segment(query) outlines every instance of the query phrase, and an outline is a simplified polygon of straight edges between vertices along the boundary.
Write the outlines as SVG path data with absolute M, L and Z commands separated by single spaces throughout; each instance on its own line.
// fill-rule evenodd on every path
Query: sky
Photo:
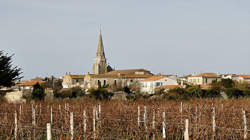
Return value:
M 29 79 L 38 76 L 44 77 L 53 75 L 57 77 L 64 76 L 67 71 L 73 74 L 85 74 L 92 71 L 92 65 L 96 56 L 99 26 L 101 24 L 105 53 L 108 63 L 116 69 L 129 69 L 142 68 L 147 69 L 156 74 L 177 74 L 181 76 L 188 73 L 197 74 L 203 72 L 250 74 L 250 0 L 140 0 L 41 0 L 0 0 L 0 50 L 4 50 L 7 54 L 15 54 L 13 58 L 13 64 L 22 68 L 24 79 Z

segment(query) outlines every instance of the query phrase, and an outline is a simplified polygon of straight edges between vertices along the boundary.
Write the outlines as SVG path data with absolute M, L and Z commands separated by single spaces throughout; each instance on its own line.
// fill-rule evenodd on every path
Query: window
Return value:
M 102 81 L 98 80 L 98 88 L 101 88 L 101 82 Z
M 162 83 L 160 82 L 156 82 L 156 86 L 158 87 L 162 85 Z
M 115 79 L 114 81 L 114 85 L 116 86 L 117 85 L 117 81 Z
M 106 86 L 106 80 L 104 80 L 103 86 Z

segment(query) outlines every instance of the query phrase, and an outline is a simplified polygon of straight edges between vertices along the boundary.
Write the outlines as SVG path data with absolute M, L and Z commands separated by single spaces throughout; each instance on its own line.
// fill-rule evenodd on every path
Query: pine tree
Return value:
M 23 77 L 19 76 L 22 74 L 21 69 L 16 66 L 13 66 L 12 61 L 12 59 L 13 55 L 9 56 L 3 53 L 3 51 L 0 51 L 0 88 L 1 86 L 8 87 L 13 86 L 15 81 L 18 80 L 19 80 Z

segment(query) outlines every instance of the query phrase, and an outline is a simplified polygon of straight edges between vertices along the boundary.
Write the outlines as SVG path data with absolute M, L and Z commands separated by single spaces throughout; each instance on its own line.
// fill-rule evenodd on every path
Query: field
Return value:
M 73 100 L 49 102 L 41 102 L 22 104 L 8 104 L 4 103 L 0 104 L 0 139 L 47 139 L 47 135 L 51 135 L 52 139 L 74 139 L 78 140 L 83 139 L 170 139 L 176 140 L 184 138 L 184 132 L 187 128 L 186 135 L 191 139 L 218 139 L 222 140 L 248 139 L 250 138 L 249 132 L 250 124 L 249 118 L 250 114 L 250 100 L 246 99 L 230 100 L 226 101 L 222 100 L 203 99 L 201 100 L 195 100 L 179 102 L 171 101 L 138 101 L 134 102 L 122 101 L 99 101 L 87 100 L 79 101 Z M 50 123 L 51 129 L 47 128 L 47 123 Z M 188 129 L 187 127 L 186 120 L 188 120 Z

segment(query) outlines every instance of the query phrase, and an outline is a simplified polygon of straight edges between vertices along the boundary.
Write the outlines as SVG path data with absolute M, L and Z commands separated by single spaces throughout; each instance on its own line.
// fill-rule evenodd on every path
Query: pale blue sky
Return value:
M 44 0 L 0 0 L 0 48 L 9 53 L 15 53 L 14 64 L 20 66 L 23 70 L 24 79 L 28 79 L 36 76 L 63 76 L 67 71 L 76 74 L 85 74 L 92 71 L 92 67 L 97 49 L 97 40 L 99 28 L 99 24 L 102 24 L 102 29 L 105 51 L 108 62 L 117 69 L 143 68 L 151 70 L 154 73 L 176 74 L 180 75 L 190 73 L 210 72 L 227 73 L 250 73 L 250 0 L 135 0 Z

